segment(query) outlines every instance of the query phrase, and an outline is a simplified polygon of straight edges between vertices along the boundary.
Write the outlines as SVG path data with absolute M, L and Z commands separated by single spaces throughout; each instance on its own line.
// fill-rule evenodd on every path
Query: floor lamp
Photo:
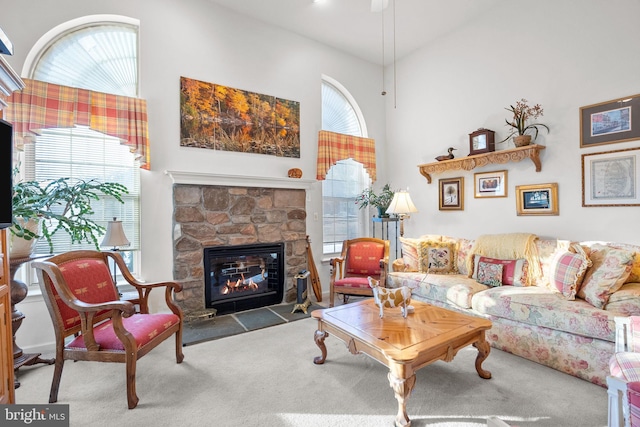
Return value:
M 405 217 L 409 217 L 411 213 L 418 212 L 417 208 L 414 205 L 408 192 L 403 190 L 395 192 L 394 196 L 390 205 L 386 211 L 386 213 L 390 214 L 394 214 L 398 215 L 400 222 L 400 236 L 403 237 L 404 233 L 404 226 L 403 221 Z
M 116 217 L 113 217 L 113 221 L 108 221 L 106 233 L 102 242 L 100 246 L 107 247 L 111 247 L 111 250 L 118 251 L 120 247 L 125 246 L 129 246 L 130 244 L 124 232 L 122 222 L 118 221 Z M 117 267 L 114 259 L 113 277 L 114 285 L 118 284 L 117 283 Z

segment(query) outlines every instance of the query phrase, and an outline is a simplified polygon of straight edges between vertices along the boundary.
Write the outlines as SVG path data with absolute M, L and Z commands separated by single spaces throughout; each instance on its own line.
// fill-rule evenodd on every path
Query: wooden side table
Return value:
M 26 316 L 16 308 L 17 304 L 25 299 L 28 293 L 28 285 L 22 281 L 15 279 L 15 275 L 18 270 L 23 264 L 35 259 L 45 257 L 44 255 L 22 258 L 10 259 L 10 278 L 12 322 L 13 346 L 14 383 L 15 389 L 20 386 L 17 376 L 18 369 L 23 366 L 30 366 L 39 363 L 51 364 L 55 363 L 55 359 L 44 359 L 40 358 L 41 353 L 24 353 L 22 349 L 16 344 L 16 334 Z

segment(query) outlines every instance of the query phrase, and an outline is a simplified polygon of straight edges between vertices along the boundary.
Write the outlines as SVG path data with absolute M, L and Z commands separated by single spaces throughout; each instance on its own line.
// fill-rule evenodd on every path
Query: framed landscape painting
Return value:
M 587 154 L 582 155 L 582 207 L 605 206 L 640 206 L 640 175 L 639 171 L 640 157 L 640 148 L 627 149 Z
M 558 198 L 558 183 L 550 183 L 548 184 L 541 184 L 516 186 L 517 216 L 538 215 L 559 215 Z
M 580 108 L 580 147 L 582 148 L 606 144 L 623 142 L 635 139 L 640 139 L 640 95 L 635 95 L 626 97 L 587 106 Z
M 491 172 L 477 173 L 474 174 L 474 198 L 507 197 L 507 171 L 505 170 Z
M 456 177 L 458 178 L 442 179 L 439 180 L 439 210 L 464 210 L 464 177 Z

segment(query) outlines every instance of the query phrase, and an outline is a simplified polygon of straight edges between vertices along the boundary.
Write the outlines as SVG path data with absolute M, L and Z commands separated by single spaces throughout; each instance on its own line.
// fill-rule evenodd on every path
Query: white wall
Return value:
M 363 110 L 370 137 L 376 139 L 378 152 L 379 180 L 385 180 L 384 140 L 385 136 L 384 104 L 379 94 L 380 67 L 355 58 L 307 39 L 240 16 L 205 0 L 112 0 L 108 2 L 88 2 L 84 0 L 62 0 L 54 2 L 31 0 L 11 2 L 0 0 L 4 5 L 0 25 L 14 44 L 15 55 L 6 58 L 16 71 L 21 72 L 26 55 L 39 38 L 52 28 L 62 23 L 85 15 L 102 14 L 124 15 L 140 20 L 140 68 L 141 96 L 148 101 L 149 125 L 151 144 L 151 171 L 142 171 L 142 277 L 149 282 L 172 278 L 172 182 L 163 170 L 274 177 L 286 177 L 288 169 L 295 167 L 302 169 L 305 179 L 315 179 L 317 134 L 321 126 L 321 75 L 325 74 L 337 80 L 349 90 Z M 301 159 L 296 159 L 179 147 L 179 80 L 181 76 L 197 79 L 301 102 Z M 27 316 L 18 334 L 19 344 L 26 350 L 42 343 L 42 325 L 50 323 L 41 301 L 29 296 L 19 307 Z M 316 183 L 308 193 L 308 209 L 307 231 L 311 238 L 316 261 L 320 262 L 322 221 L 313 221 L 315 211 L 321 216 L 321 185 Z
M 640 2 L 634 0 L 598 1 L 543 0 L 539 1 L 506 1 L 463 27 L 397 63 L 397 109 L 387 102 L 388 172 L 394 185 L 410 187 L 411 196 L 420 212 L 405 222 L 405 236 L 437 233 L 474 238 L 483 233 L 530 232 L 540 235 L 579 240 L 608 240 L 640 244 L 639 207 L 582 207 L 581 155 L 640 146 L 639 140 L 580 149 L 579 107 L 640 93 L 640 27 L 636 24 L 640 11 Z M 509 117 L 505 108 L 521 98 L 543 105 L 544 111 L 541 121 L 550 127 L 551 133 L 543 132 L 536 142 L 547 146 L 541 153 L 542 171 L 537 174 L 530 160 L 502 165 L 491 165 L 471 171 L 449 171 L 441 175 L 432 175 L 433 183 L 429 184 L 418 172 L 417 165 L 434 162 L 437 155 L 445 154 L 452 145 L 458 158 L 469 154 L 468 134 L 481 127 L 495 130 L 497 142 L 509 134 L 503 120 Z M 515 185 L 559 183 L 559 216 L 516 216 Z M 508 169 L 508 198 L 475 199 L 473 195 L 473 173 Z M 438 211 L 438 178 L 465 177 L 464 211 Z M 512 143 L 497 144 L 497 149 L 513 148 Z

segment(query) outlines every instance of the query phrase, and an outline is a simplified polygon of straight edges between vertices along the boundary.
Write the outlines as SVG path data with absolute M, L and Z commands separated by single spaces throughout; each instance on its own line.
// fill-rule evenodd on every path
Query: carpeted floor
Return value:
M 186 346 L 239 334 L 246 332 L 286 323 L 310 317 L 310 314 L 313 310 L 324 307 L 312 303 L 308 308 L 306 314 L 300 310 L 293 311 L 295 304 L 280 304 L 236 313 L 217 316 L 208 319 L 185 322 L 183 333 L 183 345 Z

